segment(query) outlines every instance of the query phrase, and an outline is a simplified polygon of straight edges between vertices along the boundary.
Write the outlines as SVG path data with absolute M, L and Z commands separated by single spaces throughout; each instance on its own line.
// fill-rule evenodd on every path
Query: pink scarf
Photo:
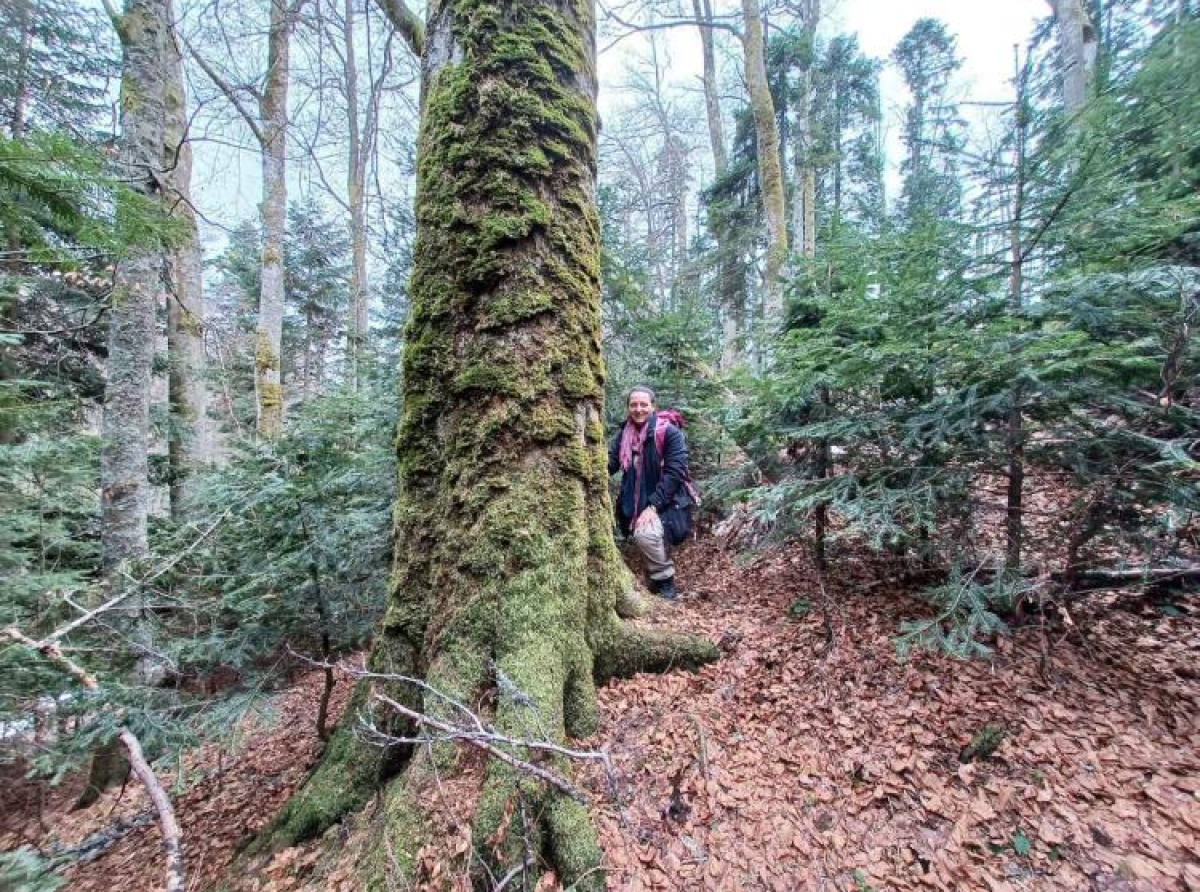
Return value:
M 622 471 L 627 472 L 633 463 L 635 453 L 639 456 L 639 473 L 640 471 L 641 457 L 644 451 L 644 447 L 649 427 L 648 421 L 639 427 L 630 420 L 624 426 L 619 449 L 619 461 Z
M 646 440 L 650 426 L 649 419 L 639 427 L 631 421 L 627 421 L 624 427 L 619 448 L 619 463 L 623 472 L 628 472 L 635 463 L 634 455 L 636 459 L 634 491 L 634 518 L 640 511 L 641 480 Z

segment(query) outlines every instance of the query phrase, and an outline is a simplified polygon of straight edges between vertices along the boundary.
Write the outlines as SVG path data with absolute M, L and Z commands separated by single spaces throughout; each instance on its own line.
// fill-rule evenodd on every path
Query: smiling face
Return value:
M 639 427 L 644 424 L 654 410 L 653 398 L 647 392 L 640 390 L 634 390 L 629 396 L 627 407 L 629 420 Z

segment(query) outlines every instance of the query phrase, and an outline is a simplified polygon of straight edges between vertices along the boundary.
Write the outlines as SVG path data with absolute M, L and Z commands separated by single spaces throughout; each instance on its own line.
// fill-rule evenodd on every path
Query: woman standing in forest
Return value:
M 638 385 L 628 393 L 627 416 L 611 442 L 609 453 L 609 473 L 623 473 L 615 510 L 617 522 L 623 534 L 631 537 L 646 561 L 652 590 L 668 601 L 678 597 L 671 551 L 691 530 L 691 508 L 694 503 L 690 490 L 686 441 L 681 429 L 657 414 L 653 389 Z

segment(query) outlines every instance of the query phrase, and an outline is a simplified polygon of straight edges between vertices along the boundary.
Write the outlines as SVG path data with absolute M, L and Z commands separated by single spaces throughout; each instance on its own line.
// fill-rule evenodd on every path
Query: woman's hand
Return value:
M 655 506 L 649 506 L 639 514 L 634 523 L 634 530 L 638 531 L 658 520 L 658 514 Z

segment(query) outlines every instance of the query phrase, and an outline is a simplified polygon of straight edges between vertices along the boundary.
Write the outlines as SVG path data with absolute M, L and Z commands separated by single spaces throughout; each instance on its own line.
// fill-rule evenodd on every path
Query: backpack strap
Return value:
M 664 419 L 656 417 L 656 422 L 654 434 L 656 451 L 660 462 L 660 475 L 665 464 L 665 456 L 664 452 L 667 429 L 673 425 Z M 690 477 L 690 469 L 685 467 L 682 483 L 696 507 L 701 506 L 701 497 Z
M 654 433 L 656 452 L 660 462 L 660 473 L 662 465 L 666 462 L 664 452 L 667 429 L 670 425 L 666 420 L 656 416 L 655 430 Z

